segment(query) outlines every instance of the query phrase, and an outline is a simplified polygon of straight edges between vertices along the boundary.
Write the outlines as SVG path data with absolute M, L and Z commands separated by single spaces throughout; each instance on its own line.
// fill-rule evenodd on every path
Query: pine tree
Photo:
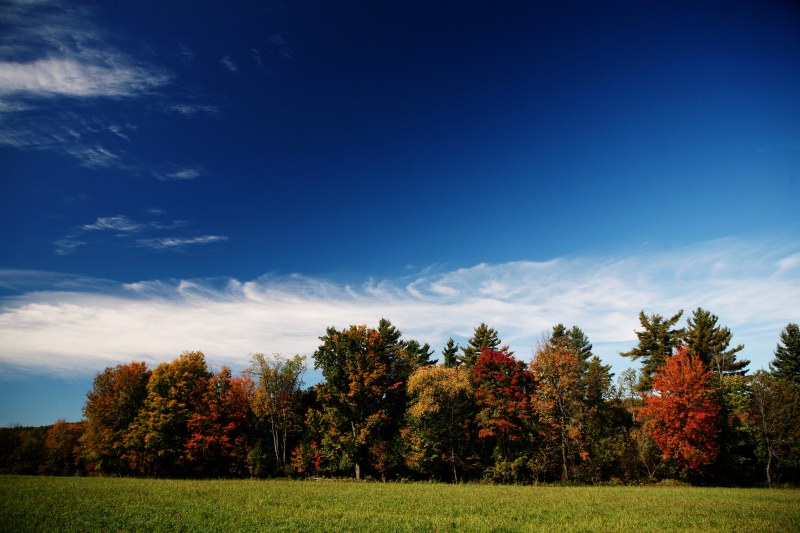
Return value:
M 775 358 L 770 364 L 770 369 L 775 377 L 785 380 L 793 382 L 800 385 L 800 329 L 796 323 L 789 323 L 780 334 L 780 341 L 776 347 L 775 352 Z
M 682 315 L 682 310 L 668 319 L 656 314 L 648 316 L 642 310 L 638 316 L 644 331 L 635 332 L 639 340 L 638 345 L 631 350 L 620 354 L 625 357 L 629 357 L 633 360 L 642 360 L 641 378 L 638 387 L 640 391 L 649 391 L 652 387 L 652 377 L 672 354 L 674 349 L 679 345 L 684 331 L 674 327 Z
M 443 362 L 444 366 L 450 368 L 458 365 L 457 351 L 458 353 L 459 348 L 452 338 L 450 338 L 442 352 L 443 358 Z
M 485 350 L 506 352 L 509 355 L 514 355 L 508 351 L 508 346 L 500 347 L 501 341 L 496 330 L 490 327 L 486 323 L 482 323 L 474 329 L 473 337 L 468 340 L 468 346 L 462 348 L 463 355 L 459 358 L 461 362 L 469 367 L 473 367 L 480 353 Z
M 416 364 L 420 366 L 433 366 L 436 362 L 431 360 L 434 352 L 431 349 L 428 343 L 421 345 L 415 340 L 405 341 L 405 347 L 408 352 L 416 357 Z
M 574 351 L 579 357 L 581 365 L 581 373 L 585 372 L 587 368 L 589 359 L 593 356 L 592 349 L 592 345 L 583 331 L 577 326 L 567 329 L 563 324 L 559 323 L 553 327 L 553 331 L 548 342 L 551 347 L 555 348 L 560 346 Z
M 736 354 L 743 349 L 743 344 L 728 349 L 732 335 L 729 329 L 718 325 L 718 317 L 706 310 L 698 307 L 687 321 L 688 326 L 684 331 L 682 338 L 690 353 L 698 356 L 706 365 L 709 369 L 716 373 L 719 379 L 724 375 L 737 374 L 744 375 L 747 371 L 745 367 L 750 364 L 748 360 L 736 361 Z

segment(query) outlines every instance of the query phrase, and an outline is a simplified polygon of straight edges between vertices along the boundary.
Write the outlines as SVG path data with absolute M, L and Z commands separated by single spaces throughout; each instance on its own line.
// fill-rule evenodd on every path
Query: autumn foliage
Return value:
M 668 358 L 653 381 L 653 393 L 644 396 L 644 404 L 638 415 L 643 422 L 644 430 L 654 439 L 665 459 L 675 460 L 677 467 L 685 471 L 698 471 L 712 462 L 718 452 L 717 427 L 719 408 L 714 398 L 711 386 L 712 373 L 697 356 L 689 355 L 685 347 L 679 347 L 674 356 Z
M 142 361 L 107 368 L 96 376 L 84 407 L 85 421 L 38 428 L 0 428 L 0 474 L 87 474 L 179 477 L 353 476 L 357 479 L 404 479 L 530 483 L 654 482 L 664 478 L 730 484 L 795 482 L 800 478 L 800 395 L 794 363 L 797 358 L 796 326 L 789 324 L 776 351 L 775 371 L 746 375 L 728 345 L 729 331 L 712 320 L 691 320 L 688 330 L 676 327 L 680 313 L 667 320 L 640 315 L 644 330 L 632 354 L 646 361 L 641 370 L 627 369 L 614 386 L 610 365 L 604 365 L 581 328 L 555 325 L 528 362 L 503 349 L 497 331 L 482 323 L 462 349 L 451 340 L 443 352 L 444 364 L 435 364 L 429 346 L 406 338 L 384 318 L 374 328 L 359 324 L 342 329 L 328 328 L 312 358 L 323 378 L 311 388 L 303 388 L 304 357 L 252 355 L 252 366 L 236 377 L 229 368 L 210 369 L 202 352 L 187 352 L 150 370 Z M 704 332 L 720 330 L 715 342 L 703 344 Z M 696 339 L 694 348 L 672 345 L 684 338 Z

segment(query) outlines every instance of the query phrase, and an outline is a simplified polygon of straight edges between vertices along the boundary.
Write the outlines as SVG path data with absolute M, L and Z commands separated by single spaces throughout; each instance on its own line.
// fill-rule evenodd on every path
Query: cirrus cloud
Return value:
M 325 327 L 376 323 L 382 316 L 391 319 L 407 336 L 440 348 L 451 335 L 462 344 L 479 322 L 489 322 L 520 358 L 529 359 L 539 334 L 558 322 L 580 325 L 594 344 L 595 352 L 618 371 L 632 364 L 617 354 L 634 343 L 640 310 L 665 314 L 701 306 L 714 312 L 734 332 L 734 343 L 746 344 L 742 357 L 752 360 L 752 368 L 766 367 L 781 328 L 800 317 L 800 268 L 786 264 L 798 251 L 798 244 L 725 239 L 667 251 L 633 253 L 620 257 L 565 257 L 543 262 L 522 261 L 441 271 L 435 268 L 408 278 L 365 281 L 357 287 L 304 276 L 266 276 L 245 282 L 231 278 L 191 280 L 160 280 L 121 284 L 71 281 L 68 291 L 54 274 L 41 274 L 42 288 L 31 290 L 34 274 L 8 273 L 3 277 L 6 291 L 14 292 L 14 277 L 26 280 L 14 296 L 5 298 L 0 316 L 0 369 L 4 373 L 18 372 L 87 374 L 135 358 L 155 364 L 188 349 L 202 349 L 213 363 L 243 368 L 252 352 L 312 354 Z

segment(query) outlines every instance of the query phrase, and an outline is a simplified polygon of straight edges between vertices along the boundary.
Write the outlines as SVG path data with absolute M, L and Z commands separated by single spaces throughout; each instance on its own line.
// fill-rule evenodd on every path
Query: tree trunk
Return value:
M 360 479 L 360 465 L 357 463 L 355 463 L 355 475 L 356 481 L 359 481 Z
M 454 449 L 451 448 L 451 459 L 453 471 L 453 480 L 454 484 L 458 484 L 458 479 L 456 466 L 455 461 L 455 456 Z
M 772 450 L 769 446 L 767 449 L 767 457 L 766 474 L 768 488 L 772 486 L 771 473 L 771 471 Z
M 562 408 L 561 425 L 561 447 L 562 469 L 562 474 L 561 478 L 564 483 L 568 480 L 567 455 L 566 450 L 567 445 L 566 426 L 566 419 L 563 415 L 563 410 Z

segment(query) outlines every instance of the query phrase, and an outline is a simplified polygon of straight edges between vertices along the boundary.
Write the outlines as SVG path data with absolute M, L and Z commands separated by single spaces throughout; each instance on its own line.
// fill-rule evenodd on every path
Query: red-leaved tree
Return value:
M 673 459 L 678 468 L 685 472 L 698 472 L 713 461 L 718 451 L 717 420 L 719 409 L 710 386 L 712 374 L 698 357 L 689 355 L 685 347 L 679 347 L 674 356 L 667 358 L 665 364 L 660 367 L 654 380 L 652 393 L 643 396 L 644 404 L 639 410 L 638 418 L 643 421 L 643 428 L 655 441 L 662 453 L 664 459 Z
M 483 350 L 472 369 L 476 403 L 479 410 L 476 418 L 479 428 L 478 437 L 495 443 L 495 456 L 500 461 L 507 461 L 512 458 L 514 444 L 521 440 L 526 432 L 526 425 L 530 423 L 532 417 L 531 398 L 534 388 L 534 376 L 527 368 L 526 364 L 505 352 L 489 350 Z

